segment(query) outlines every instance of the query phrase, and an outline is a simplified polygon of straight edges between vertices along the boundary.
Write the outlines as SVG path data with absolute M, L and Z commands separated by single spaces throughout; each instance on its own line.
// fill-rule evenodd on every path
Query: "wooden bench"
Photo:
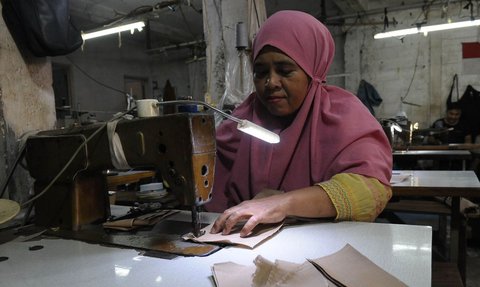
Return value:
M 386 211 L 397 212 L 403 212 L 423 214 L 432 214 L 451 215 L 451 208 L 442 202 L 433 200 L 422 200 L 402 199 L 398 200 L 400 201 L 389 202 L 385 209 Z

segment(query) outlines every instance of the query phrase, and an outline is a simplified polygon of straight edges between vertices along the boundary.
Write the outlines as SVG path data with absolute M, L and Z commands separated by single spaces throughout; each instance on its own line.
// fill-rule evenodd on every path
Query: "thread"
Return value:
M 240 50 L 246 49 L 248 46 L 248 38 L 246 28 L 246 26 L 244 22 L 238 22 L 236 25 L 236 48 Z

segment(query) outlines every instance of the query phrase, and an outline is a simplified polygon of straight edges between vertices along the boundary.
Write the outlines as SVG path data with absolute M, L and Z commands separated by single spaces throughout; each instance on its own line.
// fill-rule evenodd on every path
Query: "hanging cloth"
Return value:
M 373 106 L 379 106 L 382 102 L 383 101 L 379 94 L 373 85 L 362 79 L 360 82 L 359 87 L 357 92 L 357 96 L 361 101 L 368 109 L 372 115 L 376 115 L 374 111 Z
M 472 141 L 476 142 L 475 141 L 476 137 L 480 134 L 480 113 L 478 112 L 480 109 L 480 92 L 475 89 L 470 85 L 468 85 L 465 91 L 459 101 L 462 111 L 461 121 L 463 121 L 469 128 L 469 133 L 472 137 Z

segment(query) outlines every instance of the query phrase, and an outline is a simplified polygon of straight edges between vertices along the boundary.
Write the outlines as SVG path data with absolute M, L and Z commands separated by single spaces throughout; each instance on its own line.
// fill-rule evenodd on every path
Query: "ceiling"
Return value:
M 183 43 L 203 40 L 203 33 L 202 0 L 180 0 L 166 1 L 144 0 L 76 0 L 70 2 L 70 9 L 72 20 L 80 30 L 85 31 L 97 28 L 114 21 L 139 17 L 150 19 L 150 39 L 147 44 L 152 48 L 173 46 Z M 339 0 L 333 1 L 321 0 L 265 0 L 268 15 L 280 10 L 291 9 L 300 10 L 308 12 L 329 25 L 341 25 L 346 21 L 365 15 L 382 14 L 385 7 L 390 11 L 422 7 L 427 2 L 432 2 L 436 5 L 441 5 L 446 1 L 440 0 L 436 1 L 414 0 L 374 0 L 370 1 L 364 0 Z M 208 0 L 218 4 L 221 0 Z M 145 40 L 144 36 L 137 36 L 139 40 Z

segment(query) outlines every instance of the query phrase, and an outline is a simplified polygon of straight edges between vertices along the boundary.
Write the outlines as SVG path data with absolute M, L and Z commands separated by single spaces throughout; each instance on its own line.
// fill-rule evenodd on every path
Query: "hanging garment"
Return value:
M 462 109 L 462 113 L 461 120 L 464 123 L 469 126 L 469 133 L 472 137 L 472 141 L 475 141 L 476 137 L 480 134 L 480 113 L 478 112 L 480 109 L 480 92 L 476 90 L 470 85 L 468 85 L 464 93 L 460 99 L 459 103 Z
M 360 82 L 357 94 L 357 96 L 361 101 L 369 110 L 372 115 L 376 115 L 374 111 L 373 106 L 378 106 L 382 103 L 382 99 L 373 85 L 362 79 Z
M 459 101 L 459 93 L 458 80 L 458 76 L 456 73 L 453 78 L 451 88 L 446 102 L 447 110 L 452 104 L 453 103 Z M 455 91 L 456 97 L 455 102 L 452 98 Z

